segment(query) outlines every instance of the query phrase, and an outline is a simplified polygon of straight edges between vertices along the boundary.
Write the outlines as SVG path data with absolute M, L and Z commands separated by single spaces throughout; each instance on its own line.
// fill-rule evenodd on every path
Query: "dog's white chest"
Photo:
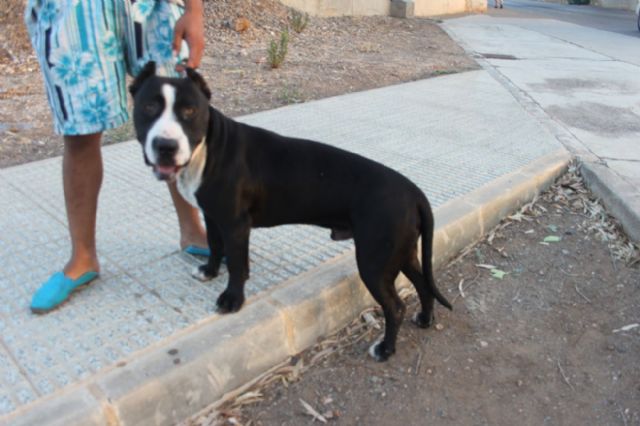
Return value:
M 202 175 L 206 161 L 206 150 L 205 143 L 203 140 L 196 148 L 193 153 L 189 164 L 177 175 L 177 188 L 180 194 L 188 203 L 197 208 L 199 208 L 195 194 L 202 182 Z

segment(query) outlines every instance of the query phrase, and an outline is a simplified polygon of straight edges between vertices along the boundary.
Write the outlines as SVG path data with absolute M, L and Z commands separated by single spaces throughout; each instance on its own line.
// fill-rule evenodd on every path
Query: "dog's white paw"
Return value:
M 368 352 L 376 361 L 381 362 L 387 361 L 395 352 L 395 348 L 390 349 L 387 345 L 389 343 L 384 341 L 384 335 L 376 340 L 370 347 Z
M 198 266 L 193 269 L 191 273 L 192 277 L 204 282 L 204 281 L 208 281 L 212 279 L 214 277 L 208 276 L 202 269 L 203 264 L 202 266 Z
M 384 335 L 380 335 L 376 340 L 369 348 L 368 352 L 370 356 L 374 358 L 377 361 L 381 361 L 380 357 L 378 354 L 376 349 L 381 342 L 383 341 L 384 337 Z

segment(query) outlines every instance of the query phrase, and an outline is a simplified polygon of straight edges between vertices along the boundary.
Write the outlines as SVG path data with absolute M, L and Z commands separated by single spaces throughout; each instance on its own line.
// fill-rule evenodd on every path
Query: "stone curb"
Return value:
M 196 413 L 257 376 L 315 343 L 318 338 L 341 328 L 374 302 L 359 280 L 353 254 L 349 253 L 296 277 L 251 301 L 238 313 L 224 316 L 214 315 L 166 340 L 141 351 L 106 371 L 57 393 L 22 407 L 0 421 L 0 425 L 20 426 L 25 425 L 165 425 L 174 424 Z M 505 217 L 532 199 L 563 173 L 572 157 L 565 149 L 537 160 L 526 166 L 435 210 L 436 228 L 434 239 L 434 267 L 442 266 L 462 249 L 478 240 Z M 404 278 L 397 285 L 409 285 Z
M 594 194 L 598 196 L 603 202 L 612 215 L 618 219 L 629 238 L 636 242 L 640 243 L 640 193 L 638 189 L 616 174 L 608 167 L 601 164 L 585 161 L 580 161 L 580 171 L 588 186 Z

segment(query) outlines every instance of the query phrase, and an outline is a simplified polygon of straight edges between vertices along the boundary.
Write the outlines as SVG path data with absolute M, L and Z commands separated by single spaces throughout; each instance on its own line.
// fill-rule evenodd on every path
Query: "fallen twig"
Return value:
M 462 288 L 459 287 L 460 291 L 460 293 L 455 296 L 452 301 L 452 303 L 455 303 L 458 298 L 462 294 L 462 298 L 467 297 L 464 294 L 464 290 L 468 290 L 472 285 L 477 283 L 477 280 L 480 275 L 480 272 L 478 271 L 475 276 L 467 285 Z M 462 285 L 462 281 L 464 281 L 464 278 L 459 285 L 460 286 Z
M 415 367 L 414 370 L 414 375 L 418 375 L 420 370 L 422 358 L 422 352 L 418 350 L 418 354 Z
M 575 391 L 575 389 L 566 376 L 562 367 L 559 360 L 557 360 L 557 365 L 560 373 L 565 383 L 574 391 Z
M 380 331 L 381 327 L 381 326 L 378 320 L 376 319 L 375 318 L 371 312 L 372 311 L 367 311 L 362 314 L 362 317 L 367 325 Z
M 611 248 L 609 247 L 610 260 L 611 260 L 614 271 L 616 272 L 618 271 L 616 262 L 616 258 Z
M 634 323 L 622 327 L 618 329 L 613 330 L 613 333 L 615 333 L 627 331 L 631 330 L 635 328 L 640 327 L 640 324 L 636 323 Z
M 475 266 L 477 267 L 486 269 L 491 270 L 496 268 L 496 266 L 489 264 L 476 264 Z
M 495 250 L 504 258 L 508 259 L 510 258 L 509 254 L 507 254 L 504 250 L 504 248 L 500 249 L 501 248 L 496 248 L 492 246 L 491 247 Z
M 574 287 L 577 293 L 582 297 L 589 303 L 592 303 L 590 299 L 581 292 L 578 287 L 576 283 L 574 286 Z
M 299 399 L 299 400 L 305 409 L 307 414 L 311 416 L 315 419 L 317 419 L 323 423 L 327 423 L 327 422 L 326 418 L 319 413 L 309 404 L 305 401 L 301 399 Z
M 464 298 L 465 296 L 464 291 L 462 287 L 462 286 L 464 282 L 464 278 L 462 278 L 459 283 L 458 286 L 460 296 Z
M 335 347 L 332 346 L 321 351 L 316 354 L 311 358 L 310 365 L 314 365 L 321 359 L 337 351 L 338 349 L 339 348 Z
M 245 393 L 238 397 L 234 401 L 234 407 L 238 407 L 240 406 L 254 403 L 263 399 L 262 393 L 258 391 L 251 391 Z
M 561 268 L 559 268 L 560 271 L 566 275 L 572 277 L 580 277 L 580 275 L 576 274 L 572 274 L 565 271 Z

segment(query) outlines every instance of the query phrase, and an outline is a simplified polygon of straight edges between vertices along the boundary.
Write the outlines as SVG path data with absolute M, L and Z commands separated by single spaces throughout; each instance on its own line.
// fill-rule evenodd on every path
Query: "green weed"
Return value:
M 276 40 L 271 40 L 267 50 L 268 56 L 268 61 L 272 69 L 273 68 L 279 68 L 284 61 L 287 53 L 288 49 L 289 34 L 287 28 L 281 32 L 279 44 Z

